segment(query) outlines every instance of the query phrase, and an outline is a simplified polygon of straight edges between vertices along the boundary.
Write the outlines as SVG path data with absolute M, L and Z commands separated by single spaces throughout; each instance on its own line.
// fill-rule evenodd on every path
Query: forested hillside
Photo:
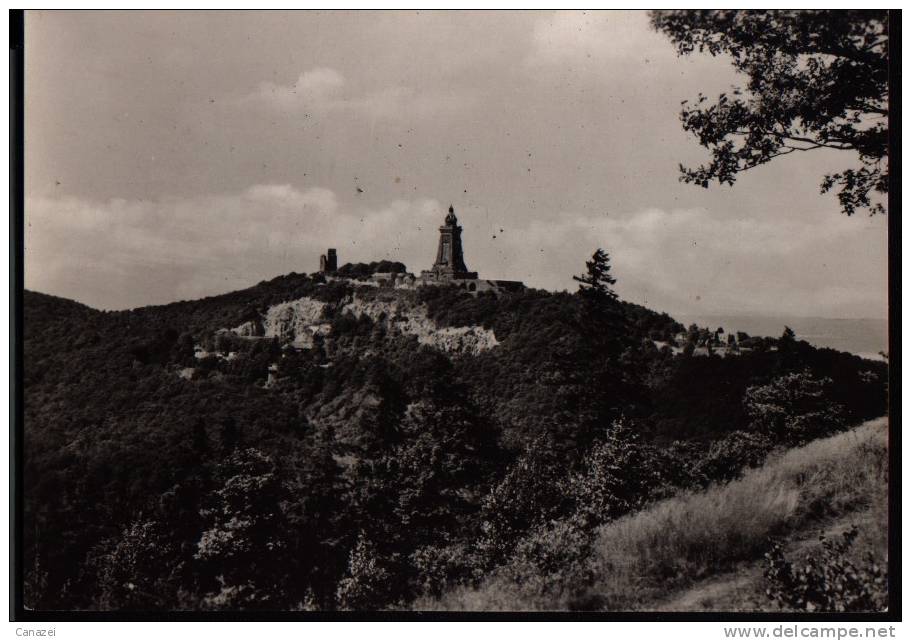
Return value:
M 45 609 L 360 609 L 401 608 L 483 582 L 524 553 L 557 565 L 568 562 L 547 540 L 588 541 L 601 526 L 674 494 L 738 476 L 777 449 L 793 446 L 886 413 L 887 365 L 811 346 L 786 334 L 734 355 L 677 353 L 668 346 L 684 328 L 669 317 L 629 303 L 535 290 L 471 296 L 450 287 L 384 290 L 351 281 L 292 274 L 225 295 L 127 311 L 101 312 L 64 299 L 26 291 L 24 301 L 25 465 L 24 469 L 26 607 Z

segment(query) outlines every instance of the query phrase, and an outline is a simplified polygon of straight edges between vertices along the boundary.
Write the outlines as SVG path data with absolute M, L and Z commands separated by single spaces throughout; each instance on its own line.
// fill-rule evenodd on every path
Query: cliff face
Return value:
M 296 300 L 272 306 L 267 311 L 263 320 L 264 336 L 268 338 L 278 337 L 281 342 L 291 343 L 294 347 L 307 348 L 312 347 L 314 335 L 328 333 L 330 325 L 322 321 L 326 303 L 308 298 L 302 298 Z
M 426 306 L 405 304 L 401 299 L 393 300 L 367 300 L 354 296 L 351 302 L 344 305 L 343 310 L 356 316 L 366 315 L 376 323 L 382 323 L 388 331 L 396 331 L 402 334 L 416 336 L 419 343 L 450 353 L 478 354 L 499 344 L 493 331 L 479 326 L 453 327 L 440 328 L 428 317 Z
M 428 317 L 426 306 L 416 304 L 402 297 L 388 296 L 384 299 L 368 299 L 354 294 L 336 309 L 336 313 L 349 314 L 356 318 L 366 316 L 389 332 L 416 337 L 419 343 L 453 354 L 478 354 L 499 344 L 493 331 L 479 326 L 451 327 L 440 327 Z M 326 317 L 328 303 L 307 297 L 270 306 L 260 320 L 248 321 L 232 329 L 238 336 L 250 338 L 277 338 L 283 343 L 301 349 L 312 348 L 315 336 L 327 336 L 332 328 Z

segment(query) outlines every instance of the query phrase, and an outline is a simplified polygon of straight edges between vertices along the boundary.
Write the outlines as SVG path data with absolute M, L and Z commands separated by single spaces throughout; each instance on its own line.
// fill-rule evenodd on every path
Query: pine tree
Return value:
M 617 281 L 610 273 L 610 258 L 608 253 L 599 247 L 592 256 L 591 261 L 586 261 L 586 274 L 573 276 L 574 280 L 580 283 L 578 294 L 589 301 L 600 303 L 617 300 L 617 296 L 612 287 Z

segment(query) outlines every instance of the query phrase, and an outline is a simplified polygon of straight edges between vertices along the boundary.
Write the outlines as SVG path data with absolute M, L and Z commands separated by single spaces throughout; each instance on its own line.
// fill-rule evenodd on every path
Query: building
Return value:
M 337 258 L 336 249 L 332 248 L 328 248 L 327 254 L 320 256 L 320 267 L 319 271 L 322 273 L 335 273 L 337 270 Z
M 450 206 L 443 224 L 440 228 L 435 261 L 429 270 L 423 270 L 418 277 L 411 273 L 376 272 L 369 276 L 369 280 L 358 281 L 375 287 L 392 288 L 411 288 L 432 285 L 455 286 L 473 294 L 488 291 L 498 293 L 508 291 L 514 292 L 524 290 L 524 283 L 517 281 L 479 279 L 478 273 L 468 271 L 464 257 L 461 233 L 462 229 L 454 212 L 454 208 Z M 336 250 L 330 247 L 325 255 L 320 256 L 320 272 L 332 279 L 337 277 L 338 264 Z
M 477 272 L 469 272 L 464 261 L 461 237 L 462 227 L 458 225 L 458 220 L 451 205 L 443 225 L 439 229 L 440 234 L 436 256 L 436 260 L 430 270 L 422 271 L 421 278 L 447 282 L 454 280 L 477 280 Z
M 517 281 L 487 280 L 478 278 L 478 273 L 469 271 L 465 262 L 461 235 L 462 229 L 454 212 L 454 208 L 450 206 L 443 226 L 439 227 L 440 233 L 435 261 L 431 269 L 422 271 L 416 285 L 427 285 L 440 284 L 453 285 L 472 293 L 487 291 L 519 291 L 524 289 L 524 284 Z

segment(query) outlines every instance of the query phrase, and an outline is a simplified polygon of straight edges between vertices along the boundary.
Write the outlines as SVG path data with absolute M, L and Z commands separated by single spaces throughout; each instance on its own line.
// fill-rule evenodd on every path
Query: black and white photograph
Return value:
M 20 182 L 19 239 L 13 444 L 13 620 L 101 617 L 446 619 L 526 616 L 796 620 L 833 614 L 885 621 L 900 618 L 897 394 L 898 269 L 898 60 L 900 11 L 864 9 L 558 10 L 27 10 L 10 17 L 20 32 Z

